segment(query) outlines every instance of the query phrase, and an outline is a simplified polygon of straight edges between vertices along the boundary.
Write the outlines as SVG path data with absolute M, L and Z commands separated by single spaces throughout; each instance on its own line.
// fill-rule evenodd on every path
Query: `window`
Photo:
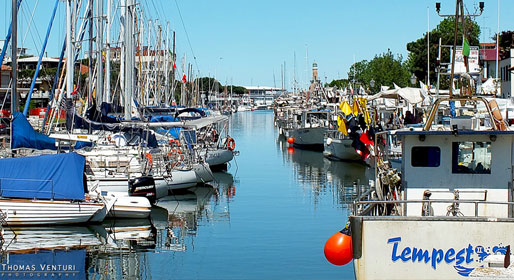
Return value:
M 452 173 L 469 174 L 491 174 L 491 142 L 453 142 L 452 147 Z
M 411 151 L 411 165 L 414 167 L 438 167 L 440 164 L 440 157 L 441 153 L 439 147 L 431 146 L 419 146 L 417 147 L 413 147 Z

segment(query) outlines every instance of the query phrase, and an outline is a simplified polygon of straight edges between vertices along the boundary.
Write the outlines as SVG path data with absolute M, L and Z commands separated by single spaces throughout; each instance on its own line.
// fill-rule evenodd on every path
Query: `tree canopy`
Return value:
M 430 32 L 430 63 L 429 67 L 430 71 L 430 78 L 431 82 L 435 83 L 438 74 L 435 72 L 438 53 L 439 40 L 441 37 L 441 45 L 453 45 L 455 32 L 455 17 L 448 17 L 441 21 L 437 27 Z M 414 73 L 418 80 L 426 81 L 427 75 L 427 32 L 421 38 L 407 44 L 407 49 L 409 53 L 407 61 L 408 67 L 411 73 Z M 469 18 L 466 18 L 465 22 L 466 36 L 471 46 L 478 46 L 479 42 L 480 28 L 476 22 Z M 450 48 L 441 48 L 441 63 L 450 62 L 451 57 Z M 461 46 L 463 41 L 463 32 L 462 25 L 458 24 L 457 46 Z
M 348 79 L 338 79 L 340 80 L 335 80 L 331 81 L 328 85 L 330 87 L 336 87 L 340 89 L 347 88 L 350 82 Z
M 402 61 L 403 59 L 401 55 L 395 55 L 390 50 L 380 55 L 376 55 L 371 61 L 363 60 L 352 65 L 348 74 L 349 80 L 361 85 L 365 88 L 371 88 L 372 92 L 378 92 L 381 85 L 393 87 L 393 83 L 403 87 L 408 86 L 410 75 L 406 64 Z M 370 84 L 371 80 L 374 80 L 373 88 Z

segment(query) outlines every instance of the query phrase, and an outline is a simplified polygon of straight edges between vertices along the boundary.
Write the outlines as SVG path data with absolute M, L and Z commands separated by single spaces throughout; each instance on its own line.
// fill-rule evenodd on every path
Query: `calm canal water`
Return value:
M 29 250 L 25 253 L 4 255 L 0 269 L 0 278 L 27 279 L 55 278 L 59 275 L 63 279 L 354 279 L 353 269 L 351 265 L 336 267 L 326 261 L 323 254 L 323 247 L 326 240 L 345 225 L 348 213 L 345 202 L 353 199 L 350 186 L 355 182 L 366 183 L 373 171 L 365 166 L 353 163 L 331 162 L 323 158 L 322 153 L 288 149 L 288 144 L 278 136 L 278 132 L 273 123 L 273 113 L 269 111 L 239 112 L 232 116 L 232 135 L 236 140 L 236 149 L 241 152 L 225 173 L 217 173 L 213 187 L 200 187 L 168 197 L 160 204 L 163 208 L 154 208 L 150 220 L 111 221 L 94 227 L 62 227 L 19 229 L 16 246 L 28 249 L 46 244 L 58 243 L 63 250 L 33 252 Z M 56 266 L 40 266 L 47 263 Z

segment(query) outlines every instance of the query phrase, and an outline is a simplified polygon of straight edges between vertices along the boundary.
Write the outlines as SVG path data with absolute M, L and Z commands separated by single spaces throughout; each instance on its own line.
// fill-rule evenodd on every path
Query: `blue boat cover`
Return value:
M 160 134 L 169 135 L 173 137 L 175 139 L 179 139 L 180 135 L 181 128 L 179 127 L 174 128 L 168 129 L 160 128 L 155 131 Z
M 166 115 L 154 115 L 150 117 L 150 122 L 173 122 L 180 121 L 178 120 L 172 116 Z
M 39 133 L 35 131 L 22 113 L 16 111 L 12 124 L 12 148 L 31 148 L 41 150 L 47 149 L 56 150 L 55 139 L 49 137 L 43 134 Z
M 0 267 L 0 273 L 2 279 L 6 278 L 13 279 L 86 279 L 86 273 L 85 269 L 86 263 L 86 249 L 78 250 L 55 250 L 51 251 L 45 250 L 39 251 L 35 253 L 13 254 L 9 255 L 8 261 L 4 261 Z
M 15 198 L 60 199 L 84 200 L 85 194 L 83 175 L 85 167 L 85 158 L 77 153 L 61 153 L 57 154 L 36 156 L 15 158 L 6 158 L 0 159 L 0 196 L 5 197 Z
M 45 135 L 35 131 L 24 115 L 20 111 L 13 114 L 14 118 L 12 124 L 12 149 L 21 148 L 30 148 L 40 150 L 48 149 L 51 150 L 56 150 L 57 148 L 55 144 L 56 140 Z M 92 145 L 92 143 L 84 142 L 78 140 L 74 148 L 79 149 Z M 64 146 L 63 149 L 67 149 Z

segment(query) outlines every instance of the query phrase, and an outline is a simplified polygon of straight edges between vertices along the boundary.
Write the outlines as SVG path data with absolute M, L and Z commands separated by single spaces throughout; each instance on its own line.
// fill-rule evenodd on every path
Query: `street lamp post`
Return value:
M 414 73 L 413 73 L 410 78 L 410 81 L 412 85 L 415 85 L 417 80 L 417 78 Z

